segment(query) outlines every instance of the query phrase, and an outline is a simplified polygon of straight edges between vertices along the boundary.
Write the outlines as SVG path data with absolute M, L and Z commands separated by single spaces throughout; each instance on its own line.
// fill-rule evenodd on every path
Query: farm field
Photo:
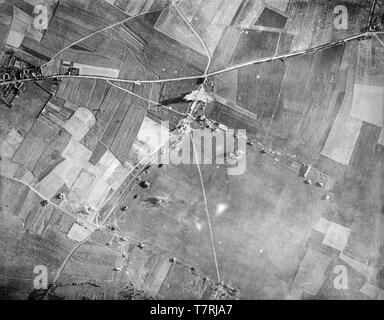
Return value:
M 293 0 L 89 0 L 0 0 L 0 248 L 0 300 L 49 299 L 138 300 L 381 300 L 384 296 L 384 0 L 313 1 Z M 46 9 L 46 17 L 40 21 L 35 18 Z M 35 282 L 40 275 L 47 281 Z M 36 12 L 36 5 L 46 8 Z

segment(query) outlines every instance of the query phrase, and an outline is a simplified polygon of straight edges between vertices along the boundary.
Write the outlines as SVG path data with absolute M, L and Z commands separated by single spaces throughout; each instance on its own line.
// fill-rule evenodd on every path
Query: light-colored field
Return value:
M 384 87 L 378 86 L 359 84 L 355 84 L 353 101 L 352 106 L 351 115 L 356 118 L 369 123 L 375 125 L 379 127 L 384 127 Z
M 356 141 L 357 141 L 360 131 L 362 125 L 362 121 L 354 118 L 343 112 L 340 112 L 338 115 L 329 135 L 326 143 L 321 153 L 323 155 L 341 164 L 348 165 L 352 155 Z
M 164 146 L 168 141 L 169 134 L 169 130 L 167 127 L 163 126 L 147 117 L 145 117 L 137 134 L 136 138 L 134 142 L 127 162 L 133 165 L 141 161 L 157 150 L 160 146 Z
M 384 146 L 384 128 L 383 128 L 380 135 L 378 142 L 380 144 Z
M 8 35 L 6 42 L 7 45 L 17 48 L 19 48 L 33 20 L 33 18 L 20 9 L 14 6 L 13 9 L 13 18 L 11 26 L 11 29 Z
M 100 67 L 90 65 L 76 63 L 75 62 L 74 67 L 79 69 L 79 74 L 82 75 L 87 75 L 102 76 L 107 77 L 118 78 L 119 74 L 119 69 L 115 69 Z
M 92 231 L 88 229 L 81 225 L 77 223 L 74 223 L 67 235 L 69 239 L 79 242 L 83 240 L 89 236 L 91 232 Z
M 274 7 L 284 12 L 286 9 L 289 1 L 287 0 L 266 0 L 265 2 L 269 5 Z
M 335 161 L 344 165 L 348 165 L 350 161 L 356 143 L 359 136 L 363 121 L 352 116 L 351 117 L 351 112 L 353 101 L 355 101 L 355 96 L 351 102 L 351 98 L 346 98 L 342 104 L 342 105 L 334 123 L 321 154 Z M 350 92 L 347 96 L 350 97 Z
M 0 154 L 2 158 L 12 158 L 14 154 L 23 140 L 23 138 L 13 127 L 12 129 L 8 134 L 6 139 L 1 144 L 0 150 Z

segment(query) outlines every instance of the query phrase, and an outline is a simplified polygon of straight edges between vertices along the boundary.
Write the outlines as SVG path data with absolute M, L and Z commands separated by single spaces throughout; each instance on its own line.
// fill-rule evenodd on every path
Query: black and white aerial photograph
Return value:
M 193 314 L 195 320 L 209 316 L 227 320 L 243 300 L 384 300 L 384 0 L 0 0 L 0 300 L 122 300 L 124 308 L 144 300 L 142 316 L 148 319 L 177 319 Z M 196 302 L 184 307 L 183 302 Z

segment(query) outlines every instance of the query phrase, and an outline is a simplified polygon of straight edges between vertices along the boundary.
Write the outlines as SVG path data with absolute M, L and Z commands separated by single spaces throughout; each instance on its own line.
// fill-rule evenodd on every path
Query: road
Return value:
M 48 79 L 64 78 L 95 79 L 124 83 L 137 84 L 137 85 L 144 84 L 148 84 L 172 82 L 203 79 L 228 72 L 241 68 L 262 63 L 276 61 L 314 53 L 320 50 L 324 50 L 333 47 L 352 41 L 369 37 L 384 33 L 383 31 L 377 31 L 373 32 L 365 32 L 333 42 L 303 50 L 281 55 L 276 55 L 259 59 L 254 59 L 244 63 L 239 64 L 216 71 L 201 75 L 173 78 L 154 80 L 146 80 L 120 79 L 108 77 L 85 75 L 59 75 L 61 74 L 45 76 L 40 78 L 31 78 L 1 82 L 0 85 L 12 84 L 22 82 L 40 81 Z
M 44 297 L 44 299 L 47 299 L 49 294 L 54 288 L 56 283 L 67 263 L 74 253 L 86 242 L 91 238 L 95 231 L 99 230 L 97 229 L 96 229 L 90 233 L 89 236 L 88 236 L 72 248 L 72 249 L 66 257 L 57 271 L 55 276 L 50 287 L 47 291 Z
M 79 43 L 95 35 L 125 23 L 134 18 L 145 15 L 146 14 L 152 13 L 163 10 L 169 8 L 169 6 L 162 8 L 143 12 L 134 16 L 127 17 L 127 18 L 123 20 L 96 31 L 76 41 L 65 47 L 55 54 L 48 62 L 44 63 L 41 67 L 42 68 L 47 65 L 51 62 L 59 55 L 66 50 Z

